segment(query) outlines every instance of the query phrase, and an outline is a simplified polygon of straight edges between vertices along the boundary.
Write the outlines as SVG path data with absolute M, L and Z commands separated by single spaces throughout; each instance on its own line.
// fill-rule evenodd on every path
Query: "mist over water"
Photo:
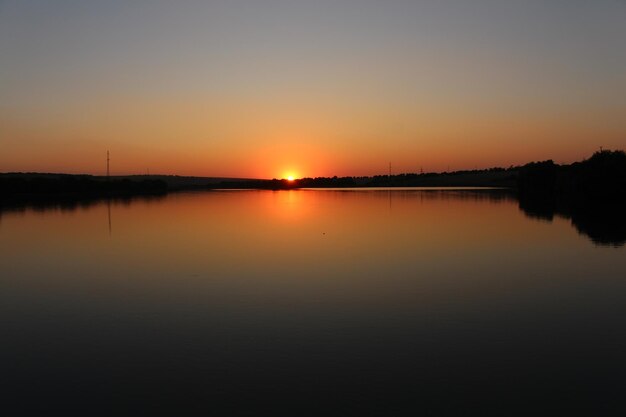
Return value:
M 622 223 L 614 216 L 604 223 L 595 216 L 541 210 L 521 203 L 511 194 L 497 190 L 296 190 L 288 191 L 223 191 L 171 194 L 162 198 L 3 208 L 0 212 L 0 324 L 4 406 L 10 415 L 206 415 L 219 410 L 222 415 L 462 415 L 469 412 L 485 415 L 623 415 L 626 374 L 626 256 Z

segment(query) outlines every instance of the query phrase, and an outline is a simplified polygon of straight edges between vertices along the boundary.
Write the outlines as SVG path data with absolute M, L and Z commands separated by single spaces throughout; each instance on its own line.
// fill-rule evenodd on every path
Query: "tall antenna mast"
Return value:
M 109 179 L 110 173 L 109 168 L 110 160 L 109 156 L 109 152 L 107 149 L 107 169 L 106 173 L 107 179 Z
M 389 162 L 389 179 L 391 176 L 391 162 Z

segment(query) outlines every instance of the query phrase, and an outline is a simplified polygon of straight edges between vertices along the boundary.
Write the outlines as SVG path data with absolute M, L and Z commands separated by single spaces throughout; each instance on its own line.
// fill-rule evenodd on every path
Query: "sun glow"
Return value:
M 294 181 L 294 179 L 295 179 L 293 175 L 288 175 L 287 178 L 288 181 Z

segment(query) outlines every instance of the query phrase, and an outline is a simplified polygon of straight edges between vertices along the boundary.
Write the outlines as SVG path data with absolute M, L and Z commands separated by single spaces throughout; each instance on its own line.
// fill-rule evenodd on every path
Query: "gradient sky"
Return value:
M 112 174 L 153 173 L 217 176 L 264 177 L 386 174 L 390 162 L 395 173 L 512 165 L 549 158 L 562 163 L 586 158 L 600 147 L 626 149 L 626 0 L 432 0 L 333 0 L 168 1 L 0 0 L 0 172 L 33 171 L 103 174 L 107 149 L 111 151 Z

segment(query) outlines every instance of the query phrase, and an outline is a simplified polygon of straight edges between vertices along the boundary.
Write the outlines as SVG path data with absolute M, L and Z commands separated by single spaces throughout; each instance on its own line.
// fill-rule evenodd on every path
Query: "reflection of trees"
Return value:
M 97 197 L 91 198 L 83 197 L 81 198 L 73 196 L 42 196 L 17 199 L 6 201 L 0 201 L 0 214 L 3 212 L 19 212 L 33 211 L 38 212 L 55 211 L 70 212 L 82 209 L 87 209 L 104 201 L 111 202 L 115 204 L 129 205 L 134 201 L 156 202 L 165 198 L 165 194 L 161 195 L 148 195 L 128 196 L 111 198 Z
M 573 211 L 571 214 L 572 224 L 577 228 L 578 232 L 587 236 L 596 244 L 602 245 L 623 246 L 626 242 L 626 219 L 623 217 L 626 212 L 626 205 L 620 204 L 608 207 L 601 207 L 585 208 Z
M 515 192 L 509 189 L 481 189 L 477 188 L 473 189 L 452 188 L 448 189 L 442 188 L 403 189 L 399 188 L 389 188 L 379 189 L 364 187 L 359 188 L 343 189 L 331 190 L 335 193 L 358 193 L 365 196 L 370 196 L 375 199 L 382 196 L 387 197 L 391 194 L 394 199 L 404 200 L 418 199 L 421 200 L 453 200 L 476 201 L 486 201 L 495 203 L 507 201 L 516 201 L 516 196 Z
M 425 200 L 451 200 L 478 201 L 495 204 L 517 200 L 521 211 L 529 218 L 551 222 L 555 216 L 571 219 L 572 226 L 580 233 L 599 245 L 621 246 L 626 244 L 626 202 L 618 201 L 603 204 L 595 200 L 567 199 L 561 196 L 547 195 L 538 196 L 525 194 L 517 195 L 513 191 L 504 189 L 491 189 L 487 190 L 475 189 L 451 189 L 375 190 L 364 188 L 342 189 L 333 190 L 334 193 L 359 193 L 377 199 L 383 197 L 399 201 L 416 199 Z M 27 199 L 15 200 L 0 200 L 0 221 L 3 212 L 16 212 L 75 211 L 81 209 L 87 209 L 103 202 L 126 205 L 136 201 L 156 202 L 166 197 L 162 195 L 142 195 L 111 198 L 81 198 L 65 196 L 31 196 Z
M 553 221 L 554 215 L 569 219 L 579 233 L 586 236 L 599 245 L 621 246 L 626 244 L 626 203 L 622 202 L 607 203 L 574 201 L 562 199 L 548 198 L 549 199 L 520 197 L 519 204 L 520 209 L 530 218 L 549 221 Z
M 555 213 L 555 203 L 553 199 L 536 199 L 528 198 L 524 196 L 520 196 L 519 201 L 519 207 L 528 217 L 539 220 L 553 221 Z

